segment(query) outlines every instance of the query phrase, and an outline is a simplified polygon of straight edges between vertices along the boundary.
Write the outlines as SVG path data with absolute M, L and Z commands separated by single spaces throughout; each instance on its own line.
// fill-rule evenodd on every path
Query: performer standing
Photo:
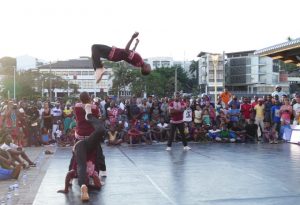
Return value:
M 114 62 L 122 61 L 123 60 L 136 67 L 140 67 L 141 69 L 141 73 L 144 75 L 148 75 L 151 71 L 151 66 L 143 61 L 142 57 L 138 54 L 135 50 L 140 40 L 136 39 L 135 47 L 131 50 L 130 51 L 130 47 L 134 39 L 138 37 L 139 33 L 135 32 L 127 44 L 125 48 L 125 49 L 114 47 L 106 46 L 108 45 L 96 44 L 92 45 L 92 56 L 93 66 L 95 70 L 96 83 L 99 83 L 102 78 L 103 74 L 105 74 L 105 69 L 102 62 L 100 58 L 104 58 Z
M 176 92 L 174 101 L 170 102 L 169 106 L 169 110 L 171 119 L 170 121 L 171 127 L 171 133 L 169 137 L 166 150 L 169 151 L 171 151 L 172 142 L 173 142 L 176 131 L 178 127 L 178 129 L 182 138 L 183 148 L 184 150 L 188 150 L 192 149 L 188 146 L 187 147 L 187 142 L 186 137 L 184 132 L 184 128 L 183 113 L 185 109 L 185 104 L 181 99 L 180 93 L 178 92 Z

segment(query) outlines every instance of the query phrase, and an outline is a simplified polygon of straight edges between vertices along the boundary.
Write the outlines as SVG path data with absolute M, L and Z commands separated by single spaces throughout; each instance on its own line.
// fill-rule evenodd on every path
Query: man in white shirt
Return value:
M 56 132 L 59 128 L 59 124 L 62 123 L 62 111 L 60 107 L 60 104 L 58 103 L 56 103 L 54 108 L 51 109 L 51 114 L 53 119 L 52 134 L 52 139 L 56 139 L 55 134 Z
M 28 165 L 33 167 L 37 165 L 32 161 L 29 158 L 23 149 L 17 145 L 13 143 L 12 144 L 12 139 L 10 135 L 11 134 L 5 133 L 3 135 L 2 133 L 3 141 L 2 139 L 3 143 L 0 145 L 0 149 L 8 152 L 11 156 L 11 157 L 25 168 L 26 166 L 22 160 L 23 159 L 28 162 Z M 21 156 L 23 158 L 21 159 L 20 156 Z
M 275 88 L 276 90 L 272 93 L 272 97 L 275 97 L 277 95 L 279 100 L 282 101 L 282 96 L 285 95 L 286 95 L 286 93 L 282 91 L 282 87 L 280 85 L 276 85 Z

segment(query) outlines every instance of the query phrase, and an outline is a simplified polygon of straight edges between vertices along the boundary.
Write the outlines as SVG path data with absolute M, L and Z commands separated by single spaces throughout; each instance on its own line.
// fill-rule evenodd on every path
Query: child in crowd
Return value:
M 280 112 L 281 104 L 279 100 L 275 100 L 275 104 L 272 106 L 271 111 L 272 121 L 278 134 L 278 140 L 281 140 L 282 138 L 282 136 L 280 134 L 281 121 L 280 116 Z
M 217 141 L 220 142 L 235 142 L 235 140 L 234 136 L 230 136 L 230 132 L 227 127 L 228 126 L 224 125 L 223 126 L 220 133 L 220 139 L 216 138 Z
M 204 109 L 203 111 L 202 120 L 204 126 L 210 126 L 211 125 L 211 121 L 209 113 L 209 110 L 208 109 Z
M 120 145 L 122 143 L 122 139 L 118 139 L 118 133 L 115 126 L 111 126 L 109 131 L 108 132 L 108 144 L 109 146 Z
M 164 118 L 162 118 L 164 117 L 160 118 L 160 122 L 156 125 L 160 128 L 161 136 L 161 137 L 160 141 L 164 141 L 166 140 L 168 136 L 166 135 L 169 135 L 170 127 L 168 123 L 166 123 Z
M 196 105 L 196 110 L 194 112 L 194 121 L 195 125 L 197 128 L 201 127 L 202 121 L 202 112 L 201 108 L 199 104 Z
M 216 138 L 220 138 L 220 132 L 221 130 L 216 128 L 218 127 L 214 125 L 214 126 L 211 127 L 213 128 L 209 130 L 207 135 L 208 135 L 209 140 L 214 141 L 216 141 Z
M 207 140 L 206 136 L 207 132 L 207 130 L 206 130 L 204 125 L 202 126 L 198 128 L 197 127 L 194 133 L 194 141 L 206 142 Z
M 275 130 L 274 127 L 272 127 L 270 122 L 266 121 L 264 127 L 265 125 L 263 132 L 263 141 L 265 142 L 269 142 L 271 144 L 275 144 L 273 143 L 277 144 L 278 143 L 277 140 L 277 135 Z

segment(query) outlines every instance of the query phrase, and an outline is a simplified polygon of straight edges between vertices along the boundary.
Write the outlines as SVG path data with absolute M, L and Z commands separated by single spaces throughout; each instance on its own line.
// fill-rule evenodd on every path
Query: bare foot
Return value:
M 95 75 L 96 83 L 99 83 L 101 80 L 104 74 L 108 74 L 107 70 L 106 72 L 104 66 L 103 68 L 97 68 L 95 72 Z

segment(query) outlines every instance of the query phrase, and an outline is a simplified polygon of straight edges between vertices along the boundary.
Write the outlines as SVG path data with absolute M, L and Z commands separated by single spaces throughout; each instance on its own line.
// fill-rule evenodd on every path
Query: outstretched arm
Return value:
M 137 32 L 135 32 L 132 36 L 128 43 L 127 44 L 125 48 L 125 51 L 129 52 L 131 44 L 132 44 L 132 41 L 140 34 Z M 135 48 L 137 45 L 136 43 L 136 45 Z

